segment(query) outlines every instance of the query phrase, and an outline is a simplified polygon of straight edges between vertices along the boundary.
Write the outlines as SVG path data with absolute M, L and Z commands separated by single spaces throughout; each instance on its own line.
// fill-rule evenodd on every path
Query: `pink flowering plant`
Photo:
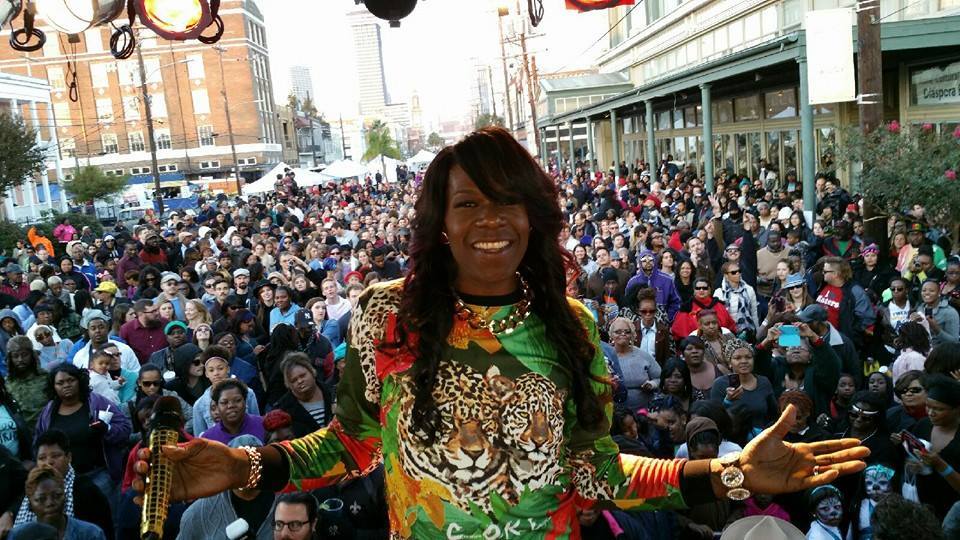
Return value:
M 952 228 L 960 215 L 960 182 L 957 178 L 960 171 L 960 127 L 939 133 L 932 124 L 905 125 L 894 120 L 865 136 L 856 129 L 848 131 L 838 154 L 841 164 L 863 164 L 859 184 L 863 195 L 871 201 L 878 210 L 888 213 L 896 213 L 906 211 L 914 204 L 925 206 L 927 218 L 937 225 Z

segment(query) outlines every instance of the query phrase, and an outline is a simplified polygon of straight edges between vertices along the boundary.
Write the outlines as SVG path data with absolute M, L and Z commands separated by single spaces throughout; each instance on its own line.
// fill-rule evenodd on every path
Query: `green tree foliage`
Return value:
M 393 159 L 401 159 L 401 154 L 398 145 L 392 138 L 389 127 L 380 120 L 376 120 L 368 129 L 366 135 L 366 141 L 367 149 L 362 158 L 363 161 L 369 161 L 379 156 L 389 157 Z
M 36 145 L 36 132 L 26 126 L 21 118 L 7 113 L 0 113 L 0 193 L 4 192 L 9 188 L 22 184 L 27 177 L 41 173 L 45 166 L 45 150 Z
M 478 116 L 475 121 L 475 129 L 481 129 L 490 126 L 504 126 L 504 121 L 501 116 L 485 113 Z
M 433 132 L 428 136 L 427 143 L 427 147 L 436 150 L 442 148 L 445 144 L 445 142 L 441 136 L 437 132 Z
M 935 225 L 951 228 L 960 214 L 960 182 L 957 178 L 960 173 L 960 126 L 951 133 L 938 134 L 934 126 L 927 124 L 906 129 L 895 121 L 867 135 L 852 130 L 847 135 L 838 155 L 842 164 L 863 164 L 860 183 L 864 196 L 881 211 L 895 213 L 907 211 L 913 203 L 923 205 L 928 220 Z
M 80 169 L 73 179 L 65 184 L 66 192 L 75 200 L 81 202 L 106 199 L 121 192 L 126 185 L 128 177 L 107 175 L 97 167 L 88 166 Z

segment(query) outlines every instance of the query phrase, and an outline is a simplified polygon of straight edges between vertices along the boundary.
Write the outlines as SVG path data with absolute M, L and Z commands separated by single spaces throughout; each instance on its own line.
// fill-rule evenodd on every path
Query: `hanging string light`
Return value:
M 39 50 L 45 45 L 46 39 L 45 34 L 34 26 L 35 14 L 33 5 L 28 3 L 24 9 L 22 0 L 0 0 L 0 28 L 10 22 L 11 28 L 11 34 L 9 40 L 10 46 L 15 50 L 23 52 L 31 52 Z M 23 28 L 19 29 L 13 28 L 12 22 L 22 10 L 23 14 Z M 38 39 L 35 43 L 31 43 L 32 38 Z
M 36 8 L 38 16 L 55 29 L 66 34 L 78 34 L 88 29 L 111 21 L 121 13 L 125 4 L 125 0 L 35 0 Z

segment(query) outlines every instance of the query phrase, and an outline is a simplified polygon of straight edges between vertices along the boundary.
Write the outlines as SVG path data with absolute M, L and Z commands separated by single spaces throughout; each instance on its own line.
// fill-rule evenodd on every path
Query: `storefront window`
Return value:
M 760 120 L 760 113 L 759 115 L 760 108 L 758 96 L 747 96 L 749 97 L 736 98 L 734 101 L 735 120 L 739 122 L 743 121 Z
M 812 106 L 813 114 L 818 115 L 826 115 L 833 114 L 836 110 L 835 104 L 819 104 Z
M 735 147 L 732 135 L 728 134 L 722 135 L 723 153 L 723 168 L 727 169 L 731 173 L 735 171 Z
M 686 148 L 686 142 L 684 137 L 674 137 L 674 149 L 673 153 L 674 157 L 674 161 L 686 162 L 688 158 Z
M 675 109 L 673 112 L 673 129 L 684 129 L 684 117 L 682 109 Z
M 630 134 L 634 132 L 633 127 L 633 117 L 625 117 L 622 122 L 623 128 L 623 134 Z
M 797 159 L 798 153 L 798 140 L 797 131 L 793 130 L 779 132 L 782 141 L 783 153 L 783 165 L 780 176 L 784 177 L 788 171 L 798 171 L 798 165 Z
M 825 172 L 834 170 L 834 155 L 836 143 L 836 129 L 828 127 L 826 128 L 819 128 L 817 131 L 817 142 L 818 172 Z
M 734 172 L 738 173 L 748 170 L 748 143 L 746 134 L 735 134 L 736 142 L 737 159 L 736 168 Z
M 696 108 L 692 107 L 688 107 L 684 109 L 685 125 L 686 128 L 694 128 L 698 126 Z
M 765 111 L 765 118 L 770 119 L 791 118 L 797 116 L 797 109 L 795 93 L 793 88 L 789 88 L 771 92 L 764 93 Z
M 712 107 L 713 111 L 713 120 L 714 124 L 726 124 L 734 121 L 733 108 L 733 101 L 728 99 L 729 100 L 721 100 L 713 103 Z
M 672 139 L 657 139 L 657 146 L 659 154 L 658 158 L 658 162 L 661 160 L 667 159 L 668 156 L 673 154 L 673 148 Z
M 702 169 L 702 166 L 700 158 L 701 154 L 700 149 L 702 139 L 699 137 L 687 137 L 687 146 L 688 150 L 687 163 L 693 164 L 696 167 L 698 171 Z
M 780 136 L 780 132 L 766 132 L 766 155 L 764 156 L 769 164 L 773 165 L 780 169 L 780 154 L 779 150 Z M 753 156 L 756 158 L 759 156 Z
M 660 130 L 669 130 L 671 127 L 670 111 L 664 111 L 656 114 L 656 128 Z
M 960 104 L 960 60 L 950 63 L 911 69 L 910 76 L 910 105 L 941 105 Z
M 748 160 L 744 168 L 745 171 L 753 171 L 753 176 L 755 177 L 759 175 L 759 170 L 757 167 L 758 161 L 763 155 L 763 151 L 761 134 L 758 132 L 748 134 L 749 155 Z

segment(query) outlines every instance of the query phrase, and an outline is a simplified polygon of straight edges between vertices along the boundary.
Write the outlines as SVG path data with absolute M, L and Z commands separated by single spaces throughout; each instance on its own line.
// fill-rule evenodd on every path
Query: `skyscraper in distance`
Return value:
M 299 65 L 290 66 L 291 94 L 296 96 L 301 104 L 308 98 L 315 102 L 316 98 L 313 85 L 311 69 L 307 66 Z

